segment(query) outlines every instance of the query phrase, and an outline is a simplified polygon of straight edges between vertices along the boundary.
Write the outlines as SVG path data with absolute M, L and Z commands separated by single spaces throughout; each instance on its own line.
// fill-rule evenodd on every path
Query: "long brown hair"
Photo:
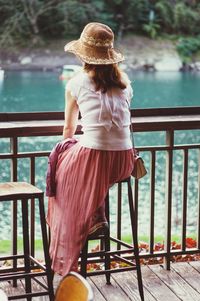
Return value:
M 116 87 L 120 88 L 121 89 L 125 89 L 126 87 L 126 83 L 127 82 L 123 81 L 121 72 L 117 64 L 101 65 L 96 65 L 84 63 L 84 70 L 89 73 L 90 72 L 92 80 L 93 80 L 95 85 L 96 91 L 101 91 L 104 93 L 111 88 Z

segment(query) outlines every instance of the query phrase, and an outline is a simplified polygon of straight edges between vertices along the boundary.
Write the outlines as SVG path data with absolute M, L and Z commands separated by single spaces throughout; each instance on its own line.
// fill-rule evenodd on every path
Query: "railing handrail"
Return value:
M 200 107 L 182 107 L 180 108 L 172 108 L 150 109 L 137 109 L 131 110 L 133 126 L 134 131 L 138 132 L 147 131 L 145 132 L 154 131 L 183 130 L 192 129 L 200 129 Z M 64 112 L 34 112 L 32 113 L 0 113 L 0 137 L 15 137 L 49 135 L 61 135 L 64 122 Z M 81 125 L 79 123 L 76 134 L 81 134 Z
M 0 122 L 19 121 L 41 120 L 63 120 L 64 116 L 64 112 L 60 111 L 54 111 L 44 112 L 40 111 L 42 112 L 6 112 L 0 113 Z M 196 107 L 190 106 L 188 107 L 177 107 L 171 108 L 167 107 L 159 108 L 149 108 L 135 109 L 131 109 L 131 115 L 135 117 L 154 116 L 165 116 L 186 115 L 196 115 L 200 114 L 200 107 Z

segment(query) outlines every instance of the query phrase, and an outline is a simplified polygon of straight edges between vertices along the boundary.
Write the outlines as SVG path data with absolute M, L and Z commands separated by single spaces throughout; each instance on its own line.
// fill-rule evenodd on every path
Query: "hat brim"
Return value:
M 74 54 L 78 57 L 84 62 L 88 63 L 89 64 L 101 65 L 105 65 L 117 63 L 124 61 L 124 57 L 122 53 L 116 49 L 112 48 L 108 49 L 109 48 L 97 47 L 92 47 L 84 45 L 80 40 L 75 40 L 70 42 L 65 45 L 64 49 L 66 52 L 70 52 Z

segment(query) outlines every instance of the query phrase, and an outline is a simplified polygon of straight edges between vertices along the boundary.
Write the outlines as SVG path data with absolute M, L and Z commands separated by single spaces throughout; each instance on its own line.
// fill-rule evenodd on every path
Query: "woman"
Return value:
M 65 50 L 73 53 L 83 61 L 83 70 L 66 84 L 66 99 L 65 122 L 63 132 L 63 139 L 72 138 L 76 130 L 79 111 L 82 117 L 83 134 L 78 142 L 69 147 L 59 155 L 56 167 L 56 196 L 49 199 L 48 223 L 51 229 L 51 238 L 50 253 L 52 260 L 52 269 L 63 276 L 71 270 L 78 270 L 78 258 L 88 234 L 101 226 L 106 222 L 103 210 L 105 197 L 110 186 L 123 179 L 130 176 L 133 169 L 134 161 L 129 129 L 130 121 L 129 105 L 132 95 L 132 90 L 127 76 L 121 72 L 117 64 L 124 60 L 124 56 L 113 48 L 114 34 L 108 26 L 100 23 L 89 23 L 84 29 L 79 40 L 70 42 L 65 46 Z

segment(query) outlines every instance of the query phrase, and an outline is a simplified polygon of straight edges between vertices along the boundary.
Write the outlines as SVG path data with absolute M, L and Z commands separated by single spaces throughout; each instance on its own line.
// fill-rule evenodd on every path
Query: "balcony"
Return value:
M 138 231 L 141 250 L 140 255 L 141 261 L 145 264 L 142 268 L 145 293 L 147 300 L 164 300 L 169 300 L 191 300 L 200 300 L 200 292 L 199 288 L 200 278 L 200 261 L 180 262 L 174 262 L 200 259 L 200 167 L 200 107 L 153 109 L 132 110 L 132 119 L 136 146 L 144 158 L 148 173 L 146 177 L 138 181 L 133 179 L 133 191 L 137 215 Z M 61 139 L 64 114 L 59 112 L 39 113 L 0 113 L 0 182 L 24 180 L 36 185 L 41 189 L 45 190 L 45 168 L 49 153 L 54 144 Z M 110 287 L 106 286 L 103 276 L 97 276 L 90 279 L 95 292 L 96 300 L 115 300 L 114 297 L 118 296 L 116 300 L 138 300 L 136 280 L 134 272 L 126 272 L 112 275 L 113 285 Z M 113 215 L 118 223 L 111 222 L 111 229 L 118 239 L 121 234 L 128 240 L 129 225 L 121 230 L 121 220 L 126 219 L 126 212 L 113 208 Z M 11 238 L 12 244 L 8 244 L 14 254 L 16 253 L 17 239 L 20 235 L 17 225 L 17 207 L 14 203 L 9 209 L 12 214 L 8 223 L 12 225 Z M 37 226 L 34 222 L 36 213 L 33 205 L 30 209 L 31 219 L 31 249 L 33 253 L 38 251 L 35 247 L 35 241 L 39 242 L 37 235 Z M 120 187 L 114 187 L 112 195 L 117 199 L 117 193 Z M 81 135 L 81 128 L 79 124 L 76 134 Z M 158 263 L 153 265 L 149 263 Z

